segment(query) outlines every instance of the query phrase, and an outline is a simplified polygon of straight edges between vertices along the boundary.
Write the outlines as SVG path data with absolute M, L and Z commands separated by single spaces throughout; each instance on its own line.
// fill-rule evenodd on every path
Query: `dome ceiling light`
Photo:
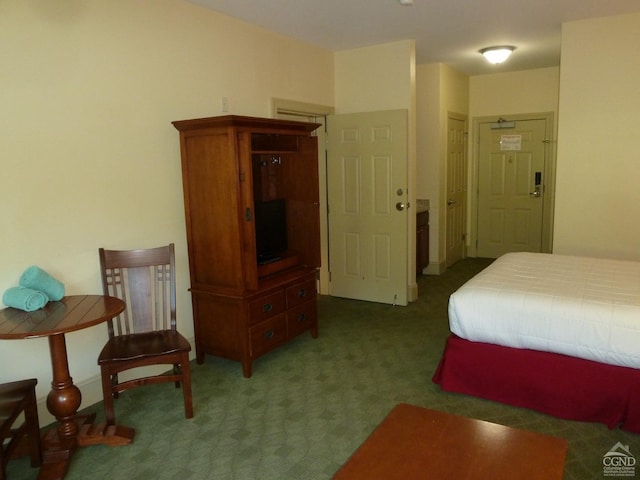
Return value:
M 494 46 L 490 47 L 484 48 L 479 51 L 490 63 L 495 64 L 499 64 L 505 61 L 511 54 L 516 48 L 512 46 Z

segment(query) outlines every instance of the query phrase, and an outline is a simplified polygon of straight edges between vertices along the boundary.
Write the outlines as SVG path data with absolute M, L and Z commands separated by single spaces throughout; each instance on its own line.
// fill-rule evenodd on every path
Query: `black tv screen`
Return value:
M 286 209 L 286 203 L 284 199 L 269 200 L 255 203 L 255 219 L 257 259 L 259 264 L 263 264 L 278 260 L 288 247 L 287 234 Z

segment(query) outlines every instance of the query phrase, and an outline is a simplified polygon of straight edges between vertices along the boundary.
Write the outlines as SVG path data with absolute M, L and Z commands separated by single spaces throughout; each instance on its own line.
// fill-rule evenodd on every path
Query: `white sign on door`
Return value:
M 512 134 L 510 135 L 501 135 L 500 144 L 500 151 L 520 151 L 522 146 L 522 135 L 516 134 Z

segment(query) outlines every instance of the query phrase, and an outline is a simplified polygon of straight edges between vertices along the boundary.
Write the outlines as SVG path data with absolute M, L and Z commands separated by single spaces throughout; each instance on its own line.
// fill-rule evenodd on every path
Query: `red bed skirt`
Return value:
M 448 338 L 444 354 L 432 380 L 444 390 L 466 394 L 535 410 L 564 419 L 603 423 L 612 428 L 617 427 L 640 434 L 640 370 L 608 365 L 558 354 L 505 347 L 477 342 L 471 342 L 452 335 Z

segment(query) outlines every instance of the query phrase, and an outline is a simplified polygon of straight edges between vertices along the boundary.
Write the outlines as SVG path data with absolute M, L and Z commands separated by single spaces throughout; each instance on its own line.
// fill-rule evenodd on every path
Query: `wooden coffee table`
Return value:
M 428 479 L 493 480 L 507 479 L 532 480 L 562 480 L 567 447 L 566 440 L 554 437 L 404 404 L 398 404 L 378 427 L 336 474 L 334 480 L 358 479 L 379 480 L 430 478 Z

